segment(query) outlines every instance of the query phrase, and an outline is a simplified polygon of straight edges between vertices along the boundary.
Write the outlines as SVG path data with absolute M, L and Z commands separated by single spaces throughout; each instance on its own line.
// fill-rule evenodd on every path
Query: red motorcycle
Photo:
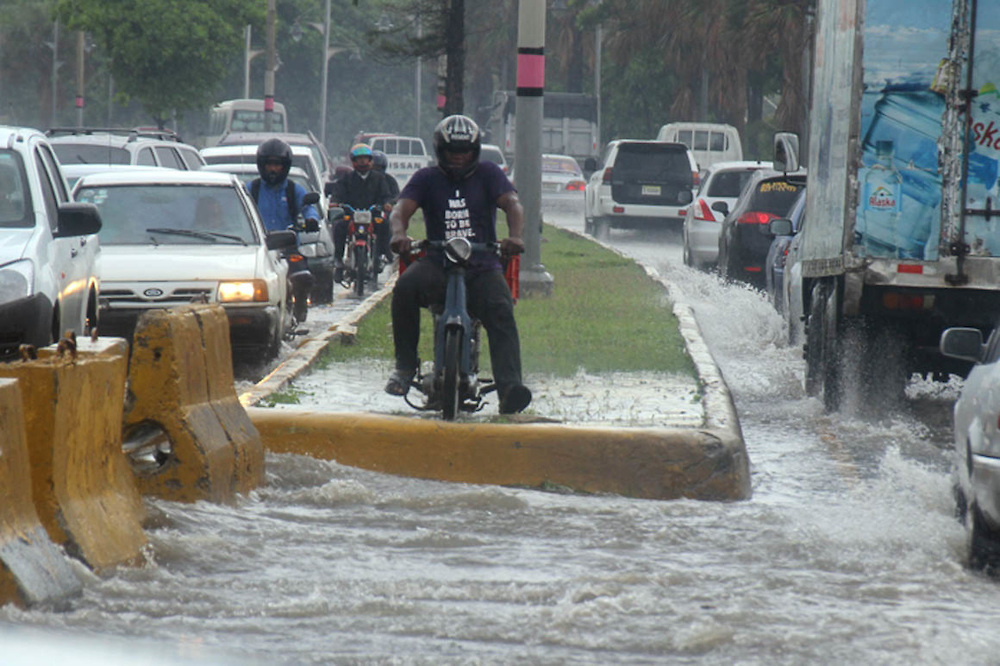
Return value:
M 344 219 L 348 222 L 347 247 L 344 276 L 342 283 L 346 287 L 351 288 L 359 298 L 365 294 L 365 284 L 370 285 L 372 291 L 377 291 L 379 276 L 383 268 L 382 257 L 378 250 L 377 236 L 383 232 L 386 217 L 381 207 L 374 205 L 366 209 L 359 210 L 347 205 L 342 205 L 344 212 Z

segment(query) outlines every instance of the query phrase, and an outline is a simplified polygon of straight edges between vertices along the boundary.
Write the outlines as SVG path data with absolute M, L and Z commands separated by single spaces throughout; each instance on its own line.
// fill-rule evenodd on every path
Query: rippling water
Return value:
M 518 489 L 437 483 L 385 476 L 296 455 L 267 456 L 268 484 L 237 507 L 155 502 L 149 564 L 90 581 L 83 596 L 64 612 L 0 610 L 0 619 L 9 623 L 160 640 L 196 656 L 208 649 L 265 663 L 475 664 L 826 663 L 996 663 L 1000 640 L 991 624 L 1000 617 L 998 582 L 964 569 L 964 532 L 953 516 L 949 474 L 948 412 L 955 387 L 916 386 L 909 404 L 878 419 L 823 414 L 820 402 L 803 396 L 801 352 L 786 346 L 780 320 L 759 295 L 677 266 L 680 252 L 637 236 L 615 234 L 613 241 L 658 267 L 692 300 L 701 326 L 734 394 L 752 463 L 754 499 L 730 504 L 557 495 Z

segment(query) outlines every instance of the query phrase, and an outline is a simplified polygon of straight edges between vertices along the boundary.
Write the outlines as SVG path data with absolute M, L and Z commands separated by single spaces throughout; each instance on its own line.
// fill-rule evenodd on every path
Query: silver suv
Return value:
M 150 128 L 115 129 L 101 128 L 54 128 L 45 132 L 61 164 L 97 164 L 154 166 L 185 170 L 197 170 L 206 163 L 197 148 L 183 142 L 179 136 L 170 130 Z
M 0 126 L 0 359 L 15 357 L 21 344 L 45 346 L 60 338 L 68 328 L 81 336 L 97 325 L 99 289 L 94 265 L 100 250 L 96 235 L 101 225 L 99 213 L 93 205 L 72 202 L 55 153 L 41 132 L 27 128 Z

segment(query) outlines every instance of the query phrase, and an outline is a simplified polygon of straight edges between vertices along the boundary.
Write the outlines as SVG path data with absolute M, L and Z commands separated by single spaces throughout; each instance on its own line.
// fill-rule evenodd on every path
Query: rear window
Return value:
M 729 171 L 717 173 L 711 180 L 707 196 L 714 197 L 722 197 L 737 198 L 752 175 L 753 170 L 743 170 L 739 171 Z
M 689 181 L 692 177 L 692 170 L 684 147 L 650 143 L 648 144 L 624 144 L 620 146 L 615 161 L 614 169 L 624 177 L 632 176 L 652 180 L 664 180 L 677 177 L 683 174 Z
M 558 173 L 582 176 L 578 163 L 574 159 L 567 157 L 561 157 L 542 156 L 542 172 Z
M 130 156 L 127 150 L 119 148 L 90 144 L 65 143 L 61 142 L 51 144 L 61 164 L 130 164 Z
M 780 216 L 786 215 L 790 210 L 804 184 L 791 183 L 781 179 L 764 180 L 757 184 L 750 208 L 755 211 L 765 212 Z

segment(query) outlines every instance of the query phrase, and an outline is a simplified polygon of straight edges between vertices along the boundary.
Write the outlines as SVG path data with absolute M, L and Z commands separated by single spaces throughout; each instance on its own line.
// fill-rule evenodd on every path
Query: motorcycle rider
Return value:
M 422 208 L 428 240 L 441 240 L 461 235 L 480 243 L 496 241 L 496 208 L 505 210 L 510 234 L 500 242 L 501 253 L 507 256 L 523 252 L 523 210 L 513 184 L 495 163 L 480 160 L 481 134 L 476 122 L 464 115 L 452 115 L 443 119 L 436 127 L 433 141 L 438 164 L 418 170 L 404 187 L 390 217 L 392 250 L 399 254 L 410 252 L 412 240 L 406 234 L 410 218 L 418 208 Z M 531 402 L 531 391 L 522 384 L 519 336 L 513 312 L 513 300 L 499 260 L 494 253 L 482 252 L 474 255 L 466 276 L 468 311 L 481 321 L 487 332 L 493 371 L 500 399 L 499 413 L 521 412 Z M 417 352 L 420 329 L 420 308 L 444 302 L 446 287 L 443 252 L 430 252 L 407 268 L 397 280 L 392 299 L 392 318 L 396 366 L 385 388 L 392 395 L 405 395 L 417 370 Z
M 386 213 L 390 210 L 389 202 L 392 196 L 384 173 L 374 170 L 373 152 L 368 145 L 359 143 L 353 146 L 350 152 L 352 171 L 332 182 L 330 189 L 331 207 L 341 204 L 346 204 L 357 210 L 363 210 L 375 205 L 382 207 Z M 339 282 L 343 279 L 343 262 L 348 230 L 348 222 L 342 216 L 334 221 L 333 236 L 334 240 L 335 272 L 334 279 Z
M 378 171 L 384 174 L 389 190 L 391 196 L 386 210 L 390 212 L 399 197 L 400 190 L 397 179 L 387 171 L 388 165 L 388 158 L 386 154 L 379 150 L 373 150 L 373 168 Z M 377 238 L 379 252 L 382 256 L 385 264 L 391 263 L 392 259 L 391 251 L 389 246 L 390 232 L 388 228 L 388 224 L 384 224 L 385 229 L 380 229 Z
M 267 232 L 292 228 L 300 213 L 305 221 L 305 231 L 312 232 L 319 231 L 320 212 L 312 205 L 305 205 L 303 200 L 307 193 L 304 188 L 288 178 L 292 162 L 292 150 L 289 144 L 278 138 L 270 138 L 258 145 L 256 160 L 259 177 L 246 182 L 244 186 L 256 203 Z M 313 275 L 309 272 L 306 258 L 297 254 L 298 261 L 289 261 L 289 277 L 296 292 L 295 318 L 300 322 L 305 321 L 307 296 L 314 280 Z

